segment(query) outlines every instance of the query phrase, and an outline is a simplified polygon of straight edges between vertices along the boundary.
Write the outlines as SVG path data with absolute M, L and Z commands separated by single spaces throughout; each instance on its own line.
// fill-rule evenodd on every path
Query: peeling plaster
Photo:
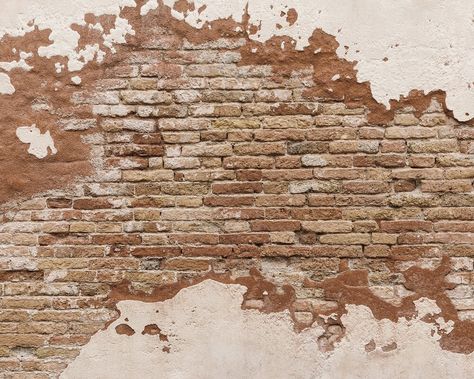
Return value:
M 447 93 L 446 104 L 460 122 L 474 118 L 474 73 L 472 37 L 474 30 L 472 19 L 474 8 L 472 3 L 459 0 L 450 0 L 415 2 L 408 0 L 381 3 L 375 0 L 349 1 L 337 2 L 330 0 L 309 1 L 287 0 L 239 0 L 227 1 L 195 0 L 193 9 L 183 12 L 172 8 L 172 15 L 196 28 L 202 28 L 214 20 L 230 18 L 238 22 L 242 22 L 245 12 L 249 12 L 249 24 L 258 26 L 258 31 L 249 38 L 263 43 L 274 36 L 290 36 L 294 41 L 295 48 L 301 50 L 309 45 L 309 39 L 317 28 L 335 37 L 339 44 L 337 53 L 340 58 L 356 62 L 358 82 L 370 82 L 372 94 L 375 99 L 389 108 L 391 99 L 397 100 L 402 96 L 406 96 L 413 90 L 421 90 L 427 93 L 441 89 Z M 156 0 L 150 0 L 140 10 L 144 14 L 158 6 Z M 296 12 L 297 20 L 291 24 L 286 18 L 292 8 Z M 164 0 L 164 4 L 173 8 L 176 0 Z
M 10 80 L 10 78 L 7 74 L 3 73 L 0 73 L 0 94 L 5 94 L 9 95 L 14 93 L 15 91 L 15 89 Z
M 2 14 L 0 16 L 0 38 L 5 35 L 16 36 L 22 36 L 36 28 L 40 30 L 51 30 L 50 38 L 51 44 L 39 47 L 37 53 L 40 57 L 51 58 L 57 56 L 67 57 L 68 61 L 67 66 L 69 71 L 79 71 L 86 63 L 96 59 L 99 63 L 103 58 L 104 51 L 101 51 L 98 44 L 88 44 L 82 49 L 78 49 L 80 34 L 71 27 L 75 24 L 80 25 L 87 25 L 84 16 L 89 13 L 96 15 L 116 15 L 115 28 L 108 34 L 103 34 L 104 45 L 112 49 L 112 43 L 125 43 L 125 34 L 134 34 L 127 20 L 118 17 L 120 10 L 126 6 L 136 6 L 135 0 L 69 0 L 60 2 L 53 0 L 36 1 L 24 0 L 18 0 L 13 2 L 6 2 L 3 6 Z M 93 29 L 103 30 L 102 25 L 89 25 Z
M 447 93 L 446 104 L 460 122 L 472 119 L 474 115 L 474 70 L 471 38 L 474 26 L 471 16 L 473 12 L 472 4 L 458 0 L 430 1 L 418 4 L 408 0 L 400 2 L 388 2 L 382 5 L 374 0 L 336 2 L 328 0 L 315 2 L 290 0 L 244 0 L 222 1 L 196 0 L 193 7 L 184 13 L 172 8 L 172 15 L 198 29 L 214 20 L 229 18 L 241 23 L 247 10 L 250 24 L 258 26 L 258 31 L 249 38 L 263 43 L 274 36 L 288 36 L 292 38 L 296 49 L 301 50 L 309 45 L 309 39 L 317 28 L 335 37 L 339 44 L 337 53 L 340 58 L 356 62 L 357 81 L 370 83 L 373 97 L 389 109 L 391 100 L 397 100 L 415 90 L 427 92 L 442 90 Z M 78 49 L 79 33 L 72 28 L 72 24 L 85 25 L 84 14 L 91 13 L 97 16 L 106 14 L 116 16 L 114 26 L 109 33 L 103 33 L 103 44 L 114 52 L 113 43 L 125 43 L 125 35 L 133 35 L 134 31 L 127 20 L 119 16 L 121 8 L 138 6 L 134 0 L 99 0 L 63 1 L 59 3 L 53 0 L 38 2 L 21 0 L 7 3 L 0 19 L 0 35 L 22 36 L 36 27 L 40 30 L 51 29 L 50 45 L 40 47 L 37 52 L 39 56 L 49 58 L 56 56 L 66 56 L 68 71 L 80 71 L 87 62 L 94 60 L 100 63 L 105 53 L 97 42 Z M 158 0 L 150 0 L 141 7 L 140 14 L 144 15 L 158 7 Z M 12 87 L 2 74 L 0 94 L 12 94 Z M 99 24 L 88 24 L 90 28 L 103 31 L 103 25 Z M 173 8 L 177 0 L 164 0 L 164 4 Z M 29 66 L 23 61 L 23 67 Z
M 40 159 L 45 158 L 48 154 L 48 148 L 53 156 L 57 153 L 57 151 L 52 138 L 49 131 L 48 131 L 43 134 L 39 130 L 34 123 L 31 127 L 25 126 L 17 128 L 16 133 L 21 142 L 29 144 L 28 153 L 33 155 Z
M 389 378 L 470 378 L 474 368 L 473 355 L 458 354 L 442 350 L 438 342 L 441 333 L 446 331 L 439 316 L 436 323 L 421 321 L 424 317 L 438 314 L 440 309 L 432 299 L 422 298 L 414 302 L 419 315 L 411 319 L 400 318 L 396 323 L 387 319 L 377 320 L 367 306 L 346 304 L 347 313 L 340 318 L 345 329 L 345 336 L 335 344 L 334 351 L 324 352 L 318 348 L 318 338 L 323 335 L 324 329 L 316 324 L 299 333 L 295 332 L 289 312 L 262 313 L 257 310 L 243 310 L 241 306 L 246 287 L 235 284 L 225 284 L 212 280 L 206 280 L 198 284 L 181 290 L 174 298 L 162 302 L 150 303 L 126 299 L 117 304 L 120 317 L 103 330 L 94 335 L 78 356 L 60 376 L 64 379 L 89 377 L 112 378 L 154 378 L 158 375 L 167 378 L 321 378 L 357 378 L 378 379 L 382 371 Z
M 22 51 L 21 53 L 20 51 L 20 58 L 18 61 L 4 62 L 0 62 L 0 68 L 6 71 L 10 71 L 14 69 L 21 69 L 26 71 L 30 71 L 33 67 L 29 65 L 26 63 L 26 59 L 27 59 L 33 56 L 33 53 L 27 53 Z

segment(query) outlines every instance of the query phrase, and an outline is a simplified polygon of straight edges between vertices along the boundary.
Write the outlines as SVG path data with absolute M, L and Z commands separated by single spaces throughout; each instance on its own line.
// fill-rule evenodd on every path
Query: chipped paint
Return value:
M 28 128 L 28 126 L 18 127 L 16 131 L 16 134 L 20 141 L 26 144 L 29 144 L 28 153 L 33 155 L 40 159 L 45 158 L 48 154 L 55 155 L 57 151 L 52 138 L 49 131 L 42 134 L 40 130 L 34 124 Z
M 164 3 L 172 8 L 171 15 L 198 29 L 205 27 L 212 21 L 229 18 L 239 23 L 243 21 L 246 12 L 248 12 L 249 24 L 257 27 L 257 31 L 249 35 L 254 41 L 265 42 L 276 36 L 291 36 L 296 50 L 302 50 L 310 44 L 309 40 L 317 28 L 337 38 L 339 45 L 336 52 L 340 58 L 356 62 L 357 78 L 359 82 L 370 82 L 372 97 L 390 109 L 390 100 L 397 100 L 408 95 L 413 90 L 420 90 L 426 93 L 443 89 L 447 94 L 446 104 L 460 122 L 474 118 L 474 67 L 471 63 L 474 55 L 471 42 L 474 25 L 472 21 L 473 7 L 470 2 L 445 0 L 419 3 L 410 0 L 383 3 L 373 0 L 337 2 L 330 0 L 323 0 L 315 2 L 291 0 L 235 0 L 231 2 L 210 0 L 195 0 L 193 9 L 182 12 L 174 8 L 175 0 L 165 0 Z M 157 2 L 150 0 L 142 9 L 142 14 L 157 7 Z M 292 22 L 287 21 L 287 13 L 292 8 L 294 13 Z
M 90 377 L 111 378 L 154 378 L 158 372 L 165 378 L 243 378 L 247 377 L 270 378 L 357 378 L 378 379 L 382 371 L 387 378 L 426 378 L 468 378 L 474 367 L 473 354 L 465 355 L 443 351 L 438 342 L 441 332 L 437 325 L 423 320 L 428 315 L 438 315 L 440 310 L 432 299 L 420 298 L 415 304 L 418 315 L 410 319 L 400 318 L 397 323 L 387 319 L 377 320 L 368 307 L 360 305 L 346 305 L 346 313 L 341 319 L 345 334 L 332 351 L 324 351 L 318 347 L 318 341 L 325 329 L 316 323 L 301 332 L 296 332 L 289 311 L 270 313 L 241 308 L 246 287 L 238 284 L 225 284 L 212 280 L 206 280 L 198 284 L 181 290 L 175 297 L 162 302 L 148 303 L 132 300 L 118 302 L 119 317 L 104 330 L 98 332 L 82 350 L 79 356 L 62 374 L 63 379 Z

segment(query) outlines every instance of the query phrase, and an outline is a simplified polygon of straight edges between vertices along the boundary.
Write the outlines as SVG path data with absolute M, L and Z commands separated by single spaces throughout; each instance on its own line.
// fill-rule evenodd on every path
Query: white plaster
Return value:
M 331 353 L 319 350 L 317 340 L 323 333 L 323 329 L 316 325 L 300 333 L 295 332 L 288 312 L 264 314 L 256 310 L 242 310 L 241 306 L 246 288 L 239 285 L 228 285 L 209 280 L 199 284 L 182 290 L 173 298 L 164 302 L 148 303 L 137 301 L 122 301 L 117 305 L 121 316 L 107 328 L 95 334 L 77 357 L 60 376 L 64 379 L 89 378 L 113 379 L 132 378 L 151 379 L 156 377 L 181 379 L 194 378 L 218 379 L 256 378 L 263 379 L 312 378 L 331 379 L 336 378 L 355 379 L 404 378 L 412 379 L 419 378 L 433 379 L 470 378 L 474 368 L 474 356 L 452 353 L 441 349 L 438 341 L 440 336 L 436 325 L 421 321 L 419 316 L 409 320 L 402 318 L 396 323 L 386 319 L 377 320 L 366 306 L 347 305 L 347 314 L 341 318 L 347 332 Z M 156 324 L 167 337 L 168 341 L 161 341 L 157 335 L 142 335 L 143 328 L 149 324 Z M 419 313 L 438 311 L 435 303 L 428 299 L 422 299 L 416 303 Z M 116 334 L 115 327 L 123 323 L 128 325 L 136 332 L 131 336 Z M 366 353 L 365 346 L 373 340 L 376 349 Z M 394 344 L 396 348 L 388 352 L 381 349 Z M 169 354 L 163 351 L 164 347 L 170 348 Z
M 134 35 L 135 33 L 130 25 L 126 19 L 119 17 L 117 17 L 115 21 L 115 27 L 111 29 L 109 34 L 104 35 L 104 45 L 108 47 L 115 53 L 115 49 L 112 45 L 117 43 L 122 44 L 126 42 L 125 38 L 127 34 Z
M 10 71 L 14 69 L 22 69 L 26 71 L 30 71 L 33 67 L 29 65 L 26 63 L 26 59 L 27 59 L 33 56 L 33 53 L 27 53 L 22 51 L 21 53 L 20 51 L 20 59 L 16 61 L 4 62 L 0 62 L 0 68 L 4 70 L 5 71 Z
M 56 56 L 63 56 L 68 58 L 67 67 L 69 71 L 80 71 L 85 64 L 95 59 L 100 63 L 103 59 L 105 52 L 100 50 L 98 43 L 85 46 L 82 50 L 77 50 L 80 34 L 72 29 L 72 24 L 86 25 L 84 17 L 88 12 L 97 16 L 108 14 L 118 16 L 122 8 L 126 6 L 136 6 L 135 0 L 33 0 L 17 0 L 4 2 L 0 16 L 0 38 L 6 35 L 21 36 L 31 31 L 36 27 L 40 30 L 51 30 L 50 38 L 51 44 L 39 47 L 37 54 L 42 57 L 49 58 Z M 115 26 L 109 34 L 103 34 L 104 44 L 114 53 L 113 43 L 124 43 L 126 34 L 134 34 L 127 20 L 117 17 L 115 21 Z M 104 30 L 100 24 L 88 25 L 98 30 Z M 56 62 L 56 72 L 60 73 L 63 67 Z M 0 93 L 11 94 L 12 92 L 3 91 L 0 84 Z
M 79 85 L 81 82 L 82 81 L 80 77 L 78 76 L 73 76 L 71 79 L 71 80 L 75 85 Z
M 15 91 L 15 89 L 10 80 L 10 78 L 7 74 L 3 73 L 0 73 L 0 94 L 5 94 L 10 95 L 14 93 Z
M 200 29 L 205 22 L 229 17 L 240 23 L 247 4 L 251 24 L 260 26 L 259 31 L 250 37 L 262 43 L 276 35 L 288 35 L 296 41 L 295 47 L 300 50 L 308 46 L 308 39 L 318 27 L 335 37 L 340 44 L 337 53 L 339 57 L 356 62 L 358 82 L 370 81 L 373 97 L 388 108 L 390 99 L 397 99 L 415 89 L 427 92 L 443 89 L 447 94 L 447 106 L 458 120 L 465 121 L 474 117 L 474 46 L 471 39 L 474 34 L 473 12 L 474 5 L 473 1 L 455 0 L 432 0 L 420 1 L 406 0 L 381 2 L 377 0 L 346 0 L 342 1 L 326 0 L 311 1 L 285 0 L 194 0 L 195 10 L 184 15 L 172 9 L 172 16 Z M 280 16 L 281 11 L 285 12 L 294 7 L 298 14 L 298 20 L 291 26 L 286 22 L 286 16 Z M 150 0 L 142 9 L 143 14 L 156 7 L 156 1 Z M 172 7 L 177 0 L 164 0 L 165 4 Z M 198 10 L 203 4 L 207 6 L 200 14 Z M 284 27 L 280 29 L 276 28 L 277 23 Z
M 52 155 L 55 155 L 57 152 L 52 138 L 49 131 L 48 131 L 43 134 L 39 130 L 34 123 L 32 126 L 28 126 L 18 127 L 16 131 L 17 136 L 21 142 L 30 144 L 27 152 L 33 155 L 40 159 L 45 158 L 48 154 L 48 148 Z
M 158 6 L 158 1 L 156 0 L 148 0 L 148 2 L 143 5 L 140 10 L 140 14 L 143 16 L 147 14 L 150 11 L 156 9 Z
M 436 301 L 426 298 L 422 298 L 415 301 L 414 302 L 415 305 L 418 313 L 418 318 L 422 318 L 426 316 L 430 316 L 435 315 L 441 313 L 441 310 L 436 303 Z

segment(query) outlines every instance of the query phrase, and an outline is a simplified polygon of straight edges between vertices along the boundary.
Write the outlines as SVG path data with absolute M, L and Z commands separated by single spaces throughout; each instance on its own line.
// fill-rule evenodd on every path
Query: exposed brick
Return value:
M 33 110 L 44 113 L 59 126 L 58 154 L 45 162 L 53 175 L 68 147 L 59 135 L 77 135 L 91 152 L 71 159 L 68 168 L 73 173 L 89 156 L 93 168 L 76 181 L 54 182 L 56 189 L 34 195 L 31 199 L 16 198 L 2 209 L 0 228 L 0 370 L 5 379 L 58 377 L 92 336 L 116 317 L 109 300 L 113 287 L 128 288 L 132 294 L 160 294 L 163 288 L 201 280 L 206 275 L 237 279 L 248 275 L 259 282 L 257 270 L 280 291 L 291 285 L 291 316 L 303 326 L 313 323 L 313 313 L 330 314 L 339 306 L 332 291 L 323 290 L 320 282 L 339 275 L 353 290 L 365 287 L 395 308 L 414 291 L 402 274 L 412 266 L 435 269 L 443 256 L 450 257 L 451 270 L 445 280 L 455 284 L 445 292 L 460 317 L 473 317 L 472 286 L 474 215 L 474 135 L 473 128 L 447 114 L 434 95 L 428 109 L 413 109 L 404 99 L 395 109 L 394 119 L 383 123 L 373 122 L 374 110 L 346 85 L 353 79 L 341 75 L 330 94 L 303 54 L 299 67 L 287 65 L 286 54 L 294 54 L 291 48 L 268 60 L 257 51 L 253 64 L 248 59 L 248 42 L 239 31 L 231 31 L 221 38 L 198 42 L 175 31 L 175 25 L 151 23 L 146 36 L 133 35 L 106 66 L 99 80 L 89 82 L 89 75 L 81 76 L 85 82 L 71 91 L 71 108 L 66 105 L 67 86 L 58 91 L 64 104 L 34 96 Z M 245 296 L 244 306 L 267 311 L 276 298 L 250 290 Z M 18 180 L 4 182 L 16 192 L 24 185 L 20 175 Z M 343 331 L 329 320 L 322 344 L 330 330 Z M 351 283 L 350 270 L 357 270 L 358 279 Z M 329 57 L 328 52 L 314 56 L 317 61 Z M 340 88 L 344 84 L 348 97 L 342 98 Z M 325 75 L 338 68 L 329 63 Z M 60 75 L 55 78 L 58 83 L 68 76 Z

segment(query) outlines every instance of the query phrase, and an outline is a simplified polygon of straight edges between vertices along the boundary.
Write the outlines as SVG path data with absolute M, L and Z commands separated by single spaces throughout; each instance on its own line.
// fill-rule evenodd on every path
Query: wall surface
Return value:
M 186 0 L 23 0 L 5 3 L 0 18 L 0 169 L 3 175 L 0 187 L 0 379 L 91 378 L 380 378 L 381 371 L 388 378 L 472 378 L 474 370 L 474 86 L 473 4 L 465 1 L 404 1 Z

